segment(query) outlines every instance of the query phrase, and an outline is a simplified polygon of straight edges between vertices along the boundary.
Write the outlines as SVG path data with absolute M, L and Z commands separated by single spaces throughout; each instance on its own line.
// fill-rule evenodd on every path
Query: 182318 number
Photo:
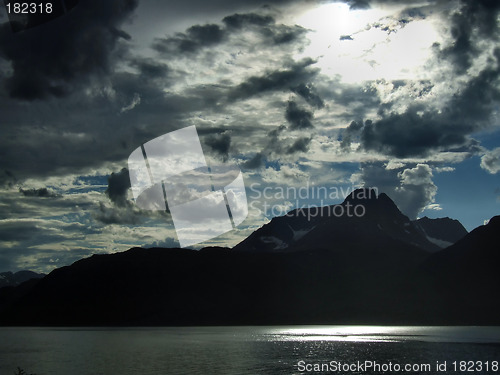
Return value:
M 15 3 L 6 3 L 7 12 L 10 14 L 49 14 L 53 12 L 53 5 L 51 2 L 35 3 L 37 2 L 27 3 L 13 2 Z

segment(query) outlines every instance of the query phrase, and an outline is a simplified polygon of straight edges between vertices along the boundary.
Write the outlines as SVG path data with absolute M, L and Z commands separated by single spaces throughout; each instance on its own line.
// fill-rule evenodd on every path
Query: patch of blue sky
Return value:
M 108 179 L 109 175 L 104 175 L 100 176 L 80 176 L 74 180 L 74 186 L 66 191 L 67 194 L 74 194 L 90 192 L 94 191 L 101 192 L 105 192 L 108 186 Z
M 500 127 L 497 126 L 497 129 L 493 131 L 491 130 L 486 131 L 474 134 L 474 138 L 480 141 L 481 145 L 489 150 L 499 147 L 500 147 Z
M 443 217 L 450 217 L 458 220 L 470 231 L 492 217 L 500 214 L 500 202 L 499 198 L 500 194 L 500 179 L 498 175 L 493 175 L 478 167 L 481 161 L 479 156 L 470 158 L 455 166 L 455 170 L 451 172 L 434 174 L 434 182 L 438 188 L 436 196 L 436 203 L 440 204 L 443 210 L 426 210 L 419 215 L 421 217 L 425 215 L 432 218 Z

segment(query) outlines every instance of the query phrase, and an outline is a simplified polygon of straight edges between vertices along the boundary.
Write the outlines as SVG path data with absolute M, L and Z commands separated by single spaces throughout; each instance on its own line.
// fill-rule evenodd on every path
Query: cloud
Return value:
M 473 133 L 491 126 L 491 118 L 496 101 L 500 99 L 500 91 L 497 85 L 499 68 L 495 63 L 491 65 L 469 80 L 466 85 L 452 96 L 443 108 L 435 109 L 430 105 L 426 107 L 424 103 L 417 102 L 409 105 L 403 113 L 391 112 L 387 114 L 381 112 L 382 118 L 371 123 L 365 123 L 360 136 L 362 147 L 366 150 L 370 150 L 397 157 L 427 156 L 432 152 L 450 150 L 462 147 L 469 148 L 471 153 L 477 151 L 476 142 L 469 136 Z M 500 49 L 496 49 L 494 54 L 497 65 L 500 60 Z M 432 90 L 428 97 L 433 98 Z
M 265 157 L 261 152 L 255 154 L 252 158 L 243 163 L 242 167 L 245 169 L 256 169 L 264 165 Z
M 263 15 L 255 13 L 251 13 L 241 14 L 236 13 L 229 16 L 224 17 L 223 20 L 224 24 L 229 28 L 237 29 L 241 29 L 249 25 L 260 26 L 267 26 L 275 23 L 275 19 L 269 15 Z
M 490 39 L 496 42 L 498 35 L 498 22 L 497 18 L 500 5 L 499 1 L 483 0 L 474 1 L 472 0 L 462 0 L 460 8 L 451 15 L 451 35 L 453 39 L 453 43 L 441 49 L 440 54 L 441 58 L 452 62 L 456 70 L 460 73 L 466 74 L 468 69 L 472 66 L 474 60 L 478 55 L 480 42 L 485 39 Z
M 340 41 L 350 40 L 354 40 L 351 35 L 341 35 L 339 38 Z
M 203 143 L 210 147 L 210 149 L 223 158 L 223 160 L 227 160 L 229 156 L 228 153 L 230 148 L 231 142 L 231 137 L 227 132 L 222 134 L 212 135 L 207 136 L 203 139 Z
M 130 181 L 129 172 L 127 168 L 123 168 L 120 172 L 116 173 L 114 172 L 109 176 L 108 181 L 108 188 L 106 189 L 106 193 L 109 198 L 115 205 L 123 207 L 127 205 L 127 195 L 128 191 L 131 186 Z
M 168 75 L 169 69 L 168 65 L 164 63 L 158 62 L 151 58 L 146 58 L 136 57 L 131 61 L 131 65 L 139 70 L 140 76 L 149 79 L 163 78 Z
M 446 151 L 463 147 L 470 148 L 469 152 L 478 152 L 470 135 L 491 126 L 494 120 L 496 104 L 500 98 L 499 80 L 500 52 L 497 41 L 500 34 L 497 19 L 500 8 L 500 3 L 488 1 L 461 1 L 458 8 L 449 10 L 450 35 L 443 35 L 444 42 L 433 44 L 434 57 L 427 62 L 426 68 L 434 68 L 435 73 L 431 74 L 431 82 L 419 85 L 409 82 L 393 82 L 394 86 L 389 95 L 378 92 L 382 100 L 376 116 L 371 117 L 372 123 L 363 127 L 360 138 L 362 149 L 400 158 L 411 157 L 426 157 L 437 152 Z M 411 95 L 416 99 L 406 100 L 401 94 Z M 444 81 L 453 83 L 445 86 Z M 420 92 L 414 92 L 421 86 Z
M 362 163 L 361 172 L 361 177 L 366 187 L 377 187 L 380 192 L 384 192 L 393 199 L 401 211 L 411 219 L 415 219 L 424 209 L 438 206 L 430 206 L 435 203 L 434 199 L 438 189 L 432 180 L 433 175 L 431 167 L 426 164 L 418 164 L 411 168 L 399 168 L 389 169 L 385 168 L 383 163 Z
M 480 167 L 492 174 L 497 174 L 500 170 L 500 147 L 499 147 L 485 153 L 482 157 Z
M 297 25 L 291 26 L 280 24 L 282 25 L 276 25 L 272 27 L 263 27 L 260 32 L 264 38 L 265 42 L 271 45 L 280 45 L 289 43 L 297 41 L 301 39 L 307 32 L 307 30 Z
M 369 0 L 345 0 L 345 4 L 346 2 L 349 6 L 351 10 L 362 9 L 366 9 L 370 8 L 371 1 Z
M 84 72 L 74 72 L 79 76 L 60 79 L 45 75 L 52 85 L 65 89 L 64 94 L 53 99 L 50 87 L 39 93 L 29 105 L 9 94 L 5 85 L 0 88 L 0 104 L 2 136 L 0 140 L 1 181 L 13 185 L 8 195 L 1 193 L 0 204 L 7 209 L 0 212 L 0 218 L 25 217 L 60 217 L 57 228 L 67 228 L 67 234 L 44 236 L 42 229 L 23 230 L 36 238 L 19 237 L 22 232 L 9 227 L 7 231 L 18 236 L 18 246 L 8 254 L 12 268 L 20 264 L 30 264 L 29 268 L 60 266 L 94 252 L 112 252 L 172 237 L 173 227 L 168 212 L 152 213 L 139 210 L 130 199 L 128 172 L 123 168 L 131 151 L 153 138 L 188 125 L 197 124 L 202 142 L 224 158 L 234 146 L 241 161 L 254 156 L 252 168 L 273 156 L 290 158 L 308 148 L 308 139 L 297 134 L 287 137 L 285 125 L 281 130 L 276 126 L 283 122 L 284 105 L 292 87 L 297 89 L 295 93 L 315 108 L 321 105 L 321 99 L 312 83 L 319 70 L 314 68 L 312 59 L 294 61 L 293 57 L 303 44 L 305 30 L 299 27 L 282 25 L 262 19 L 263 30 L 254 16 L 242 21 L 241 29 L 222 23 L 217 26 L 225 35 L 208 48 L 200 47 L 194 51 L 167 55 L 139 48 L 133 39 L 129 42 L 122 39 L 127 36 L 119 32 L 120 22 L 116 21 L 110 38 L 95 41 L 97 50 L 112 39 L 106 59 L 85 49 L 83 59 L 96 58 L 97 62 Z M 3 81 L 13 73 L 11 62 L 0 52 L 0 76 Z M 198 43 L 206 42 L 194 26 L 182 33 Z M 68 67 L 55 54 L 52 62 L 54 70 Z M 42 187 L 47 185 L 47 191 L 61 192 L 59 199 L 48 199 Z M 76 252 L 76 259 L 67 256 L 71 249 L 85 249 L 83 253 Z M 12 243 L 2 243 L 2 256 L 7 247 L 16 245 Z M 71 231 L 61 222 L 75 223 Z M 132 15 L 131 11 L 122 17 L 124 23 Z M 108 15 L 114 20 L 115 11 Z M 235 235 L 232 241 L 242 240 Z M 25 245 L 30 250 L 20 251 Z M 263 144 L 265 150 L 258 152 Z
M 364 127 L 362 121 L 352 121 L 342 133 L 342 138 L 341 147 L 343 151 L 347 151 L 350 152 L 351 150 L 351 144 L 353 140 L 354 137 L 358 135 L 360 130 Z M 370 122 L 372 121 L 368 120 L 366 121 L 372 123 Z
M 449 172 L 455 171 L 455 168 L 453 167 L 446 166 L 444 167 L 435 167 L 434 170 L 436 173 Z
M 157 247 L 164 248 L 179 248 L 180 246 L 179 241 L 174 238 L 169 237 L 163 240 L 159 240 L 152 242 L 154 243 L 144 245 L 143 247 L 146 248 L 153 248 Z
M 52 198 L 59 197 L 60 195 L 51 190 L 44 188 L 34 189 L 36 188 L 28 189 L 24 189 L 20 188 L 19 190 L 24 196 L 29 197 L 33 197 Z
M 437 192 L 437 186 L 433 183 L 432 178 L 433 176 L 431 168 L 425 164 L 417 164 L 416 168 L 406 169 L 399 173 L 398 176 L 401 181 L 401 186 L 395 190 L 396 192 L 404 195 L 404 203 L 402 203 L 402 208 L 408 215 L 412 219 L 416 218 L 422 210 L 431 205 Z
M 267 45 L 278 45 L 290 43 L 300 39 L 306 34 L 307 30 L 297 25 L 292 26 L 281 24 L 276 24 L 274 17 L 255 13 L 237 14 L 226 16 L 223 20 L 224 26 L 216 24 L 194 25 L 190 27 L 183 33 L 177 33 L 173 36 L 168 36 L 164 38 L 156 38 L 152 47 L 158 52 L 169 55 L 176 54 L 192 54 L 197 53 L 206 47 L 213 47 L 221 44 L 226 41 L 234 34 L 241 34 L 247 31 L 257 33 L 260 37 L 260 43 Z
M 311 141 L 311 137 L 304 137 L 296 140 L 292 145 L 287 148 L 286 152 L 287 154 L 291 154 L 299 152 L 307 152 L 309 148 L 309 145 Z
M 339 108 L 341 108 L 341 112 L 337 115 L 346 121 L 359 121 L 364 118 L 371 118 L 368 116 L 376 115 L 384 103 L 381 102 L 381 96 L 377 89 L 378 82 L 368 82 L 361 84 L 347 84 L 342 82 L 339 76 L 332 79 L 321 77 L 326 80 L 321 83 L 321 91 L 319 90 L 322 98 L 326 101 L 332 103 Z
M 123 224 L 136 225 L 141 222 L 141 212 L 130 205 L 120 206 L 109 206 L 100 201 L 98 210 L 93 215 L 94 219 L 104 224 Z
M 110 10 L 113 30 L 101 30 L 104 22 L 94 21 L 105 39 L 96 41 L 96 59 L 86 71 L 77 64 L 78 76 L 59 77 L 57 71 L 69 68 L 59 55 L 52 61 L 54 72 L 45 73 L 48 63 L 43 60 L 40 75 L 50 81 L 36 97 L 29 105 L 10 96 L 9 85 L 0 87 L 1 136 L 0 141 L 0 181 L 11 189 L 0 195 L 0 218 L 62 216 L 64 221 L 83 223 L 66 237 L 43 237 L 36 228 L 30 227 L 40 243 L 20 236 L 19 246 L 57 247 L 65 250 L 85 248 L 111 251 L 173 238 L 173 224 L 167 221 L 168 213 L 141 212 L 129 199 L 129 181 L 123 168 L 131 151 L 153 138 L 188 125 L 196 124 L 206 155 L 241 160 L 245 178 L 265 186 L 304 184 L 307 179 L 327 185 L 347 180 L 361 161 L 361 177 L 366 185 L 374 185 L 391 196 L 406 215 L 415 216 L 424 209 L 437 209 L 432 172 L 446 171 L 442 160 L 455 164 L 473 153 L 483 155 L 484 164 L 490 160 L 472 135 L 494 123 L 495 106 L 498 102 L 498 54 L 495 50 L 496 28 L 490 37 L 480 38 L 482 24 L 464 29 L 471 41 L 470 65 L 465 74 L 457 61 L 467 54 L 452 49 L 455 36 L 446 34 L 452 14 L 485 7 L 486 2 L 459 7 L 454 4 L 448 14 L 435 12 L 431 21 L 443 30 L 427 64 L 424 79 L 377 80 L 360 84 L 349 84 L 332 70 L 319 70 L 327 56 L 301 59 L 306 53 L 308 31 L 298 26 L 281 24 L 296 8 L 264 8 L 254 13 L 245 13 L 248 2 L 223 0 L 210 4 L 201 1 L 183 2 L 175 1 L 157 7 L 172 8 L 166 17 L 173 17 L 183 9 L 184 19 L 146 32 L 139 46 L 135 32 L 129 42 L 120 30 L 135 10 L 123 11 L 120 19 Z M 374 6 L 380 3 L 398 5 L 397 14 L 369 25 L 389 48 L 394 40 L 379 31 L 385 28 L 393 39 L 407 20 L 432 16 L 418 3 L 406 1 L 404 11 L 396 1 L 371 1 Z M 0 47 L 0 76 L 3 82 L 14 74 L 15 63 L 5 55 L 3 43 Z M 371 31 L 351 33 L 353 40 L 340 43 L 334 35 L 331 47 L 356 48 Z M 42 264 L 62 258 L 53 253 L 39 253 Z M 58 199 L 43 198 L 45 185 L 49 191 L 64 192 Z M 477 24 L 476 15 L 491 20 L 482 10 L 463 18 Z M 66 183 L 61 182 L 80 175 L 95 177 L 95 182 L 79 179 Z M 18 251 L 35 265 L 37 250 L 31 253 Z M 367 7 L 370 1 L 347 1 L 353 7 Z M 51 87 L 60 89 L 60 97 L 52 98 Z M 77 36 L 94 35 L 92 31 L 82 30 Z M 94 58 L 87 47 L 83 60 Z M 252 223 L 256 229 L 262 222 L 260 216 Z M 85 235 L 90 228 L 103 233 Z M 142 2 L 137 14 L 150 5 Z M 88 46 L 80 40 L 74 40 L 77 46 Z M 398 49 L 388 59 L 398 59 Z M 442 1 L 424 5 L 439 7 Z M 20 55 L 29 55 L 30 51 L 15 51 Z M 102 46 L 107 46 L 106 55 L 100 53 Z M 157 29 L 169 34 L 156 36 Z M 234 231 L 231 240 L 240 241 Z M 132 4 L 118 0 L 112 4 Z M 383 8 L 389 13 L 393 6 Z
M 304 109 L 299 108 L 297 104 L 293 101 L 288 101 L 288 102 L 285 114 L 285 119 L 289 122 L 291 130 L 300 129 L 305 129 L 313 127 L 312 122 L 313 117 L 313 113 Z
M 84 240 L 86 236 L 101 235 L 100 231 L 80 223 L 68 223 L 61 219 L 39 219 L 12 218 L 0 220 L 0 245 L 2 249 L 0 253 L 0 270 L 34 269 L 41 271 L 49 271 L 57 266 L 70 264 L 83 256 L 88 255 L 90 251 L 88 249 L 82 250 L 75 246 L 67 251 L 60 251 L 62 244 L 67 243 L 72 244 Z M 58 258 L 62 263 L 55 262 Z
M 99 0 L 87 0 L 62 17 L 32 29 L 13 34 L 8 23 L 0 24 L 0 56 L 12 63 L 13 74 L 5 80 L 6 86 L 10 95 L 16 98 L 27 100 L 41 99 L 53 96 L 58 97 L 69 95 L 83 85 L 88 83 L 94 78 L 102 76 L 110 71 L 114 63 L 113 53 L 119 40 L 127 36 L 119 28 L 132 14 L 137 5 L 136 0 L 120 0 L 104 3 Z
M 178 33 L 174 36 L 161 39 L 159 38 L 154 41 L 153 48 L 157 51 L 163 53 L 168 53 L 172 54 L 179 53 L 193 53 L 202 48 L 218 44 L 224 40 L 225 36 L 224 30 L 218 24 L 208 24 L 204 25 L 194 25 L 187 29 L 185 33 Z
M 378 121 L 366 123 L 361 132 L 361 141 L 363 149 L 375 151 L 385 154 L 398 157 L 427 156 L 430 152 L 447 148 L 464 145 L 467 140 L 467 136 L 474 128 L 472 124 L 468 123 L 459 124 L 445 121 L 442 121 L 440 114 L 430 113 L 419 114 L 418 108 L 412 108 L 403 114 L 392 114 Z
M 286 129 L 287 129 L 285 125 L 281 125 L 268 132 L 267 137 L 267 143 L 264 147 L 262 151 L 266 156 L 277 155 L 281 155 L 283 152 L 283 143 L 284 145 L 283 139 L 280 139 L 280 134 L 284 133 Z
M 434 204 L 430 204 L 425 207 L 426 210 L 431 210 L 438 211 L 442 210 L 442 208 L 439 204 L 433 203 Z
M 230 100 L 239 100 L 248 98 L 265 92 L 283 90 L 287 90 L 297 86 L 301 83 L 311 81 L 318 71 L 309 67 L 315 63 L 315 59 L 305 58 L 297 62 L 290 62 L 286 64 L 284 69 L 269 71 L 263 75 L 250 77 L 238 85 L 230 92 L 229 96 Z
M 134 109 L 135 107 L 141 103 L 141 98 L 139 94 L 138 93 L 134 93 L 134 96 L 130 104 L 126 106 L 121 108 L 120 112 L 123 113 L 130 110 Z
M 297 86 L 291 88 L 292 92 L 293 92 L 301 96 L 308 103 L 312 106 L 319 109 L 324 107 L 324 102 L 321 98 L 316 92 L 312 84 L 306 84 L 302 83 Z

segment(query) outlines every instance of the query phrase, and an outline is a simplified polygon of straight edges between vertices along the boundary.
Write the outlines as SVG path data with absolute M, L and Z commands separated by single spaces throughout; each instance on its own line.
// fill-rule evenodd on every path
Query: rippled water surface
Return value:
M 494 371 L 493 362 L 500 361 L 500 327 L 391 327 L 369 326 L 296 326 L 292 327 L 222 327 L 94 328 L 0 328 L 0 374 L 12 375 L 18 366 L 35 375 L 64 374 L 79 375 L 98 374 L 140 375 L 165 374 L 281 374 L 332 373 L 375 374 L 388 367 L 353 367 L 359 363 L 370 363 L 374 366 L 412 365 L 411 373 L 438 373 L 435 366 L 446 363 L 446 373 L 483 373 L 500 374 L 500 370 Z M 467 371 L 460 371 L 460 361 L 474 361 L 474 367 L 467 366 Z M 340 366 L 352 366 L 344 372 Z M 419 365 L 430 365 L 430 369 Z

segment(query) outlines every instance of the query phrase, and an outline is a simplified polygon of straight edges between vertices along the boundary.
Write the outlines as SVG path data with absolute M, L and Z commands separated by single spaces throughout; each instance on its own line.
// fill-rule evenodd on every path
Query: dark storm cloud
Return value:
M 311 136 L 307 137 L 301 137 L 297 138 L 288 136 L 288 128 L 284 125 L 280 125 L 267 133 L 265 138 L 267 141 L 262 148 L 260 152 L 256 153 L 253 157 L 249 159 L 243 164 L 243 168 L 252 169 L 256 169 L 263 166 L 266 160 L 285 155 L 290 155 L 302 152 L 307 152 L 312 138 Z
M 0 187 L 9 187 L 9 188 L 13 187 L 17 185 L 18 181 L 16 177 L 11 171 L 5 169 L 1 171 L 0 172 Z M 2 154 L 0 151 L 0 155 Z
M 261 36 L 261 42 L 271 46 L 284 44 L 294 42 L 304 36 L 307 30 L 297 25 L 292 26 L 281 24 L 276 24 L 275 20 L 272 16 L 253 13 L 245 14 L 234 14 L 223 19 L 223 26 L 216 24 L 194 25 L 189 28 L 183 33 L 177 33 L 173 36 L 169 36 L 165 38 L 156 38 L 151 47 L 162 54 L 192 53 L 196 53 L 205 47 L 212 47 L 220 44 L 228 39 L 230 35 L 249 30 L 255 32 Z
M 341 148 L 345 151 L 350 151 L 350 147 L 352 142 L 354 139 L 359 133 L 359 132 L 363 127 L 363 122 L 361 121 L 352 121 L 348 127 L 343 130 L 342 137 Z M 368 120 L 367 119 L 367 127 L 371 122 L 372 121 Z
M 350 9 L 354 10 L 359 9 L 366 9 L 370 8 L 371 1 L 369 0 L 345 0 L 345 2 L 349 5 Z
M 153 44 L 153 48 L 159 52 L 164 53 L 192 53 L 197 51 L 201 48 L 217 44 L 223 41 L 226 35 L 224 30 L 219 25 L 213 24 L 207 24 L 205 25 L 195 25 L 187 29 L 185 33 L 177 33 L 175 36 L 162 39 L 157 38 Z
M 388 117 L 373 123 L 366 124 L 363 129 L 361 135 L 361 141 L 363 148 L 398 157 L 427 156 L 431 151 L 443 148 L 461 145 L 466 142 L 466 137 L 473 129 L 472 124 L 462 124 L 462 126 L 449 122 L 443 122 L 435 113 L 427 113 L 420 115 L 417 108 L 413 108 L 403 114 L 393 114 Z
M 323 99 L 328 101 L 331 100 L 337 105 L 349 108 L 345 112 L 340 114 L 339 116 L 349 122 L 355 119 L 365 118 L 367 114 L 381 108 L 382 104 L 378 92 L 372 83 L 367 83 L 363 85 L 351 84 L 346 84 L 342 83 L 340 78 L 336 78 L 328 81 L 327 89 L 323 88 L 319 93 Z M 331 89 L 335 86 L 335 90 Z
M 278 156 L 286 153 L 286 140 L 279 136 L 285 132 L 287 128 L 285 125 L 281 125 L 267 133 L 265 138 L 267 141 L 262 148 L 262 150 L 254 155 L 252 158 L 243 163 L 243 167 L 249 169 L 256 169 L 264 165 L 266 160 L 273 155 Z
M 20 188 L 19 191 L 25 196 L 30 197 L 34 197 L 51 198 L 58 197 L 59 195 L 51 190 L 47 189 L 48 188 L 30 189 L 24 189 Z
M 136 58 L 131 61 L 131 65 L 139 70 L 141 76 L 147 79 L 164 78 L 166 77 L 169 69 L 166 64 L 156 62 L 154 59 L 148 58 Z
M 182 91 L 166 90 L 175 78 L 168 66 L 149 58 L 138 57 L 125 53 L 121 61 L 133 68 L 136 72 L 125 71 L 111 72 L 100 80 L 93 80 L 91 84 L 74 92 L 71 96 L 59 98 L 48 106 L 46 101 L 33 101 L 28 108 L 22 102 L 7 98 L 0 103 L 4 136 L 0 137 L 0 157 L 2 161 L 1 184 L 14 184 L 15 180 L 22 181 L 27 177 L 52 176 L 74 173 L 91 173 L 106 162 L 124 161 L 137 146 L 165 133 L 185 126 L 183 120 L 189 117 L 193 111 L 219 111 L 228 103 L 263 93 L 270 93 L 295 87 L 304 82 L 310 82 L 319 71 L 310 66 L 315 61 L 307 59 L 296 62 L 287 59 L 281 67 L 250 78 L 233 87 L 218 85 L 193 85 Z M 65 64 L 59 64 L 57 58 L 52 64 L 57 74 L 59 67 L 64 68 Z M 9 123 L 16 123 L 15 127 L 6 128 Z M 92 53 L 87 53 L 84 59 L 92 57 Z M 6 173 L 15 173 L 15 179 Z M 96 45 L 99 49 L 102 43 L 98 41 Z M 99 54 L 95 58 L 101 62 Z M 71 82 L 77 84 L 79 78 Z M 90 65 L 90 71 L 96 65 Z
M 409 6 L 415 5 L 416 1 L 414 0 L 344 0 L 344 2 L 350 6 L 350 9 L 368 9 L 374 6 L 388 4 L 403 5 L 407 4 Z M 438 2 L 441 0 L 432 0 L 432 3 Z M 443 0 L 446 1 L 448 0 Z M 470 0 L 473 1 L 475 0 Z
M 224 17 L 223 20 L 224 24 L 229 28 L 240 29 L 249 25 L 261 26 L 265 26 L 270 25 L 275 23 L 275 19 L 269 15 L 261 15 L 256 13 L 252 13 L 240 14 L 236 13 L 229 16 Z
M 108 186 L 105 193 L 113 204 L 110 205 L 101 201 L 97 210 L 92 213 L 93 218 L 99 222 L 106 225 L 115 224 L 138 224 L 147 219 L 152 217 L 161 218 L 162 220 L 169 219 L 169 211 L 167 202 L 165 202 L 166 206 L 166 211 L 152 211 L 140 209 L 140 204 L 136 204 L 131 200 L 127 200 L 128 192 L 131 186 L 129 172 L 128 168 L 122 168 L 120 172 L 112 173 L 108 178 Z M 156 200 L 156 192 L 150 187 L 142 192 L 137 201 L 151 202 Z M 155 197 L 149 195 L 154 193 Z
M 292 26 L 284 25 L 276 25 L 272 27 L 264 27 L 260 29 L 260 33 L 264 36 L 265 40 L 271 45 L 279 45 L 293 42 L 298 40 L 306 34 L 307 30 L 300 26 L 296 25 Z
M 496 1 L 484 1 L 463 1 L 459 10 L 452 14 L 451 36 L 452 41 L 443 47 L 435 44 L 434 48 L 439 64 L 451 62 L 457 77 L 463 76 L 468 78 L 466 85 L 459 91 L 455 93 L 445 108 L 439 111 L 427 109 L 418 104 L 411 104 L 404 113 L 394 113 L 390 111 L 392 103 L 386 103 L 378 109 L 382 119 L 364 127 L 361 133 L 361 140 L 363 148 L 399 157 L 418 156 L 425 156 L 435 151 L 468 148 L 471 152 L 478 151 L 472 142 L 470 135 L 489 126 L 497 104 L 500 99 L 499 71 L 500 59 L 500 48 L 496 48 L 490 57 L 485 68 L 472 78 L 466 73 L 479 53 L 477 42 L 497 41 L 500 33 L 498 22 L 500 3 Z M 429 87 L 426 92 L 431 92 L 433 87 Z
M 203 143 L 210 147 L 210 149 L 216 153 L 220 156 L 225 160 L 227 160 L 230 147 L 231 143 L 231 136 L 225 132 L 224 134 L 220 134 L 214 135 L 214 134 L 207 136 L 203 139 Z
M 246 14 L 235 14 L 224 18 L 223 21 L 227 28 L 228 33 L 229 32 L 239 31 L 243 29 L 252 29 L 262 35 L 267 44 L 274 45 L 279 45 L 295 41 L 304 36 L 307 30 L 297 25 L 291 26 L 281 24 L 277 25 L 274 18 L 269 15 L 262 15 L 255 13 L 248 13 Z
M 132 225 L 139 224 L 142 218 L 141 213 L 134 210 L 130 207 L 127 206 L 123 207 L 110 207 L 105 204 L 100 202 L 98 211 L 94 213 L 93 218 L 103 224 L 109 225 L 112 224 L 128 224 Z
M 459 11 L 453 14 L 451 20 L 451 35 L 454 41 L 451 45 L 440 50 L 440 54 L 441 58 L 451 61 L 460 73 L 465 73 L 472 63 L 479 50 L 478 42 L 485 39 L 498 40 L 498 13 L 500 10 L 500 2 L 493 0 L 467 0 L 461 2 L 462 5 Z
M 340 41 L 344 41 L 348 40 L 346 41 L 354 40 L 351 35 L 341 35 L 339 38 Z
M 459 93 L 455 94 L 446 107 L 440 111 L 430 111 L 418 104 L 412 104 L 403 114 L 391 113 L 380 120 L 365 125 L 361 132 L 361 141 L 363 148 L 398 157 L 423 156 L 429 155 L 432 151 L 446 150 L 468 145 L 471 141 L 470 134 L 485 128 L 490 125 L 491 115 L 495 109 L 495 104 L 500 100 L 499 75 L 500 49 L 496 49 L 495 53 L 497 64 L 492 64 L 492 67 L 484 69 L 479 75 L 471 79 L 466 87 Z
M 13 75 L 5 81 L 9 94 L 13 97 L 28 100 L 40 99 L 52 96 L 60 97 L 70 94 L 81 84 L 87 82 L 93 76 L 99 76 L 110 71 L 113 64 L 112 54 L 120 38 L 129 37 L 118 28 L 131 15 L 137 5 L 137 0 L 120 0 L 112 1 L 88 0 L 81 3 L 66 15 L 38 27 L 14 34 L 7 23 L 0 25 L 0 56 L 12 63 Z
M 127 194 L 128 190 L 131 186 L 130 181 L 129 172 L 127 168 L 123 168 L 120 172 L 111 174 L 108 179 L 108 188 L 106 189 L 106 193 L 112 202 L 119 206 L 125 206 L 127 203 Z
M 285 119 L 289 122 L 291 130 L 300 129 L 305 129 L 313 127 L 312 122 L 313 117 L 313 113 L 304 109 L 299 108 L 299 106 L 293 101 L 288 101 L 288 102 L 285 114 Z
M 306 84 L 302 83 L 297 86 L 290 89 L 301 97 L 309 104 L 314 107 L 319 109 L 324 107 L 324 102 L 320 96 L 316 93 L 314 87 L 310 84 Z
M 265 92 L 274 91 L 287 90 L 297 86 L 301 83 L 311 81 L 317 74 L 319 70 L 309 67 L 317 61 L 310 58 L 306 58 L 300 61 L 290 63 L 284 66 L 284 69 L 271 71 L 259 76 L 252 76 L 234 88 L 229 95 L 230 100 L 245 99 Z
M 284 139 L 280 138 L 281 134 L 285 133 L 287 128 L 285 125 L 281 125 L 268 132 L 266 137 L 267 141 L 261 152 L 261 153 L 267 157 L 271 155 L 279 155 L 283 154 L 284 146 L 285 144 Z
M 2 131 L 5 136 L 0 137 L 0 158 L 2 162 L 2 171 L 0 175 L 0 184 L 13 184 L 16 180 L 22 181 L 27 177 L 52 176 L 70 173 L 90 173 L 105 162 L 126 160 L 130 153 L 139 145 L 165 133 L 183 127 L 178 115 L 195 109 L 200 110 L 212 104 L 204 100 L 204 96 L 192 97 L 174 93 L 166 94 L 163 90 L 166 86 L 163 80 L 147 79 L 143 75 L 124 72 L 111 75 L 100 85 L 93 88 L 90 95 L 79 92 L 47 105 L 45 101 L 33 101 L 28 108 L 22 102 L 6 99 L 0 104 L 2 115 Z M 15 123 L 16 127 L 8 127 L 9 123 Z
M 264 165 L 265 160 L 265 156 L 260 152 L 256 154 L 255 154 L 252 158 L 243 163 L 242 167 L 245 169 L 256 169 Z
M 286 152 L 287 154 L 291 154 L 299 152 L 307 152 L 309 148 L 309 145 L 312 139 L 308 137 L 304 137 L 296 140 L 292 145 L 287 148 Z

